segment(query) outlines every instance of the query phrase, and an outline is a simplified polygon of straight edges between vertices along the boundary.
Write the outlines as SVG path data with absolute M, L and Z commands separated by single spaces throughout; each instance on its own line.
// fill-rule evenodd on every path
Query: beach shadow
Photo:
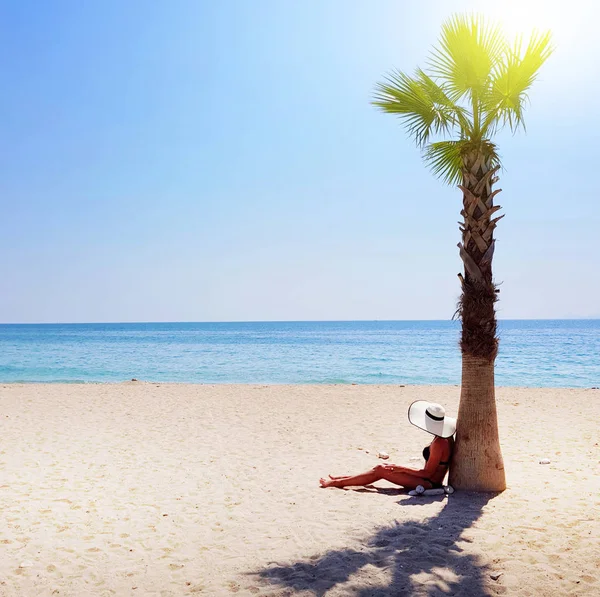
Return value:
M 361 487 L 353 488 L 343 488 L 344 490 L 349 491 L 353 491 L 357 493 L 365 493 L 378 494 L 388 496 L 393 496 L 408 495 L 408 490 L 401 488 L 378 487 L 371 485 Z
M 269 567 L 258 571 L 258 575 L 270 584 L 293 591 L 301 591 L 320 597 L 336 586 L 343 584 L 342 593 L 359 597 L 370 597 L 426 595 L 487 595 L 486 584 L 490 571 L 474 556 L 463 552 L 461 534 L 480 517 L 483 508 L 496 494 L 472 494 L 460 492 L 448 498 L 444 507 L 436 516 L 422 521 L 408 521 L 379 528 L 372 536 L 366 537 L 361 549 L 348 549 L 336 550 L 285 566 Z M 437 500 L 433 497 L 425 501 L 422 497 L 400 500 L 399 506 L 422 506 Z M 382 570 L 373 574 L 373 566 Z

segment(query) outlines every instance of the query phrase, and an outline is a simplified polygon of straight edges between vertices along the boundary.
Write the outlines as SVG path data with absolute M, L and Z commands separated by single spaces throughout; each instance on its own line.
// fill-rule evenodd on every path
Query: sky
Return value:
M 409 72 L 425 62 L 443 23 L 452 13 L 476 11 L 503 22 L 509 33 L 551 27 L 556 48 L 531 92 L 526 116 L 527 134 L 503 132 L 496 137 L 503 163 L 497 199 L 506 215 L 496 230 L 495 277 L 500 286 L 499 318 L 600 318 L 600 200 L 596 178 L 600 119 L 600 42 L 596 26 L 600 11 L 591 0 L 569 2 L 446 0 L 420 2 L 343 0 L 230 0 L 223 2 L 192 0 L 53 0 L 0 0 L 0 223 L 0 323 L 59 322 L 364 320 L 451 319 L 458 299 L 460 192 L 433 178 L 398 120 L 370 106 L 375 83 L 394 67 Z

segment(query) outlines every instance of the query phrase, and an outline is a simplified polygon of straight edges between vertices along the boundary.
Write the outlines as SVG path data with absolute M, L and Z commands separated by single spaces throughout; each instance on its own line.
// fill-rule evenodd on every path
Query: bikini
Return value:
M 439 488 L 443 487 L 443 484 L 438 482 L 432 481 L 431 479 L 422 477 L 431 484 L 433 488 Z M 430 447 L 426 446 L 423 450 L 423 456 L 426 462 L 429 460 L 430 454 Z M 447 467 L 449 465 L 449 461 L 440 461 L 439 464 L 441 467 L 442 465 Z

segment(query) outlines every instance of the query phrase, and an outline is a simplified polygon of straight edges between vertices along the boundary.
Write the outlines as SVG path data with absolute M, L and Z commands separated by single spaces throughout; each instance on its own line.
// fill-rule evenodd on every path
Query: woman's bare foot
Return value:
M 321 487 L 325 488 L 330 487 L 336 487 L 337 485 L 337 480 L 332 478 L 331 480 L 328 480 L 324 478 L 320 478 L 320 483 Z

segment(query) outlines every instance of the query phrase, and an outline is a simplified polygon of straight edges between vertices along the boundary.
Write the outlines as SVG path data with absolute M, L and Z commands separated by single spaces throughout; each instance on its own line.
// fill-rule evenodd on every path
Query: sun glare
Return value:
M 514 36 L 520 34 L 526 34 L 535 29 L 540 30 L 545 30 L 551 28 L 556 25 L 553 15 L 553 4 L 541 0 L 506 0 L 497 4 L 495 9 L 498 13 L 497 17 L 501 22 L 506 32 L 509 36 Z
M 473 9 L 484 14 L 501 23 L 508 37 L 512 38 L 517 35 L 524 34 L 527 38 L 533 30 L 552 30 L 554 43 L 565 44 L 575 43 L 579 41 L 586 44 L 597 43 L 593 28 L 593 24 L 600 15 L 600 10 L 594 0 L 570 0 L 569 2 L 553 0 L 502 0 L 494 2 L 476 0 L 473 4 Z

